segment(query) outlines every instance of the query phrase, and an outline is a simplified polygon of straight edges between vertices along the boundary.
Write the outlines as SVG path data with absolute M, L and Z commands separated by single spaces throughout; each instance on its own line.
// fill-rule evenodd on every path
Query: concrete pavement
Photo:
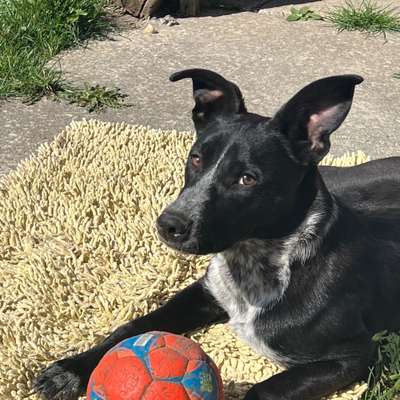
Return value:
M 108 40 L 90 42 L 87 47 L 64 52 L 60 61 L 67 78 L 77 83 L 88 82 L 112 87 L 116 86 L 129 95 L 128 102 L 133 103 L 132 107 L 90 114 L 85 110 L 76 106 L 44 99 L 30 106 L 14 101 L 2 103 L 0 110 L 0 174 L 6 173 L 21 160 L 36 150 L 39 144 L 50 140 L 74 119 L 90 118 L 148 125 L 153 127 L 183 130 L 193 129 L 190 118 L 192 103 L 191 82 L 170 83 L 167 78 L 173 71 L 193 67 L 211 68 L 237 83 L 244 93 L 249 111 L 270 115 L 302 87 L 313 80 L 333 74 L 354 73 L 362 75 L 366 81 L 357 88 L 352 110 L 342 127 L 334 134 L 332 154 L 339 155 L 346 151 L 363 150 L 374 158 L 400 154 L 400 79 L 394 79 L 393 74 L 400 71 L 400 35 L 370 36 L 357 32 L 337 32 L 329 23 L 321 21 L 289 22 L 284 19 L 291 5 L 264 9 L 258 13 L 247 12 L 217 16 L 180 19 L 180 25 L 170 27 L 157 25 L 158 34 L 146 34 L 140 29 L 127 30 L 113 36 Z M 341 0 L 314 2 L 309 6 L 322 12 Z

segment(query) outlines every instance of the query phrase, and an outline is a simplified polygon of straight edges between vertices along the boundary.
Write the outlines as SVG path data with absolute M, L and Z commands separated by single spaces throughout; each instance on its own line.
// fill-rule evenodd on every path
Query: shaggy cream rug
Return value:
M 202 274 L 209 258 L 182 255 L 169 249 L 158 240 L 154 228 L 154 222 L 158 214 L 177 194 L 182 182 L 184 161 L 194 135 L 152 130 L 144 127 L 88 121 L 71 125 L 50 144 L 43 145 L 38 153 L 0 181 L 0 400 L 23 399 L 30 395 L 30 381 L 40 369 L 59 358 L 87 349 L 124 322 L 148 312 Z M 227 399 L 239 399 L 252 383 L 267 378 L 279 370 L 277 366 L 258 356 L 233 336 L 227 327 L 219 326 L 193 335 L 220 368 L 224 382 Z M 366 388 L 366 384 L 359 384 L 331 398 L 358 399 Z M 346 166 L 366 161 L 365 155 L 361 153 L 326 162 Z

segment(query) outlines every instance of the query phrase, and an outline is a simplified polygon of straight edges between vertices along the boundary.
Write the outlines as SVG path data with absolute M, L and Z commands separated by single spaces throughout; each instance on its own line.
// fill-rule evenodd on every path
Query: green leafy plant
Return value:
M 308 7 L 304 7 L 298 8 L 293 7 L 290 9 L 290 13 L 287 18 L 288 21 L 299 21 L 318 20 L 323 20 L 323 17 Z
M 128 103 L 123 103 L 127 95 L 121 93 L 120 89 L 116 88 L 112 89 L 99 85 L 91 86 L 88 83 L 82 88 L 77 88 L 69 85 L 65 85 L 56 93 L 58 97 L 66 100 L 71 104 L 75 104 L 87 108 L 89 112 L 100 111 L 107 107 L 116 108 L 132 106 Z
M 356 30 L 371 33 L 379 33 L 400 32 L 400 17 L 396 10 L 385 6 L 380 6 L 369 0 L 364 0 L 356 4 L 350 1 L 346 2 L 345 6 L 338 7 L 328 13 L 326 19 L 334 24 L 340 32 L 346 30 L 352 31 Z
M 368 380 L 368 389 L 364 394 L 362 398 L 364 400 L 400 400 L 400 336 L 393 333 L 389 334 L 385 331 L 374 336 L 373 340 L 378 343 L 378 349 L 376 362 L 370 372 Z

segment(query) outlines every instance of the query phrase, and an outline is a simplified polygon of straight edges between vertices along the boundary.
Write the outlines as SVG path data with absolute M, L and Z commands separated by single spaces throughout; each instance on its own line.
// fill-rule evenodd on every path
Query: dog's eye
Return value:
M 192 154 L 191 157 L 191 163 L 194 168 L 199 168 L 201 165 L 201 160 L 200 156 L 196 154 Z
M 248 174 L 245 174 L 240 178 L 238 183 L 241 185 L 250 187 L 255 185 L 257 183 L 256 179 L 252 176 Z

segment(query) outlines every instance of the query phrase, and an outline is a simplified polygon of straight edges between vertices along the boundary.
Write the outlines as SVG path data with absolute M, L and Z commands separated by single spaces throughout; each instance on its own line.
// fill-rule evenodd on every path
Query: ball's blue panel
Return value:
M 214 400 L 218 398 L 218 382 L 215 375 L 213 370 L 207 362 L 202 361 L 197 368 L 193 371 L 185 375 L 182 380 L 182 383 L 187 391 L 191 391 L 199 397 L 204 400 Z
M 112 349 L 109 351 L 113 351 L 122 348 L 132 351 L 137 357 L 144 361 L 148 371 L 151 376 L 151 368 L 149 358 L 148 356 L 151 349 L 156 347 L 157 340 L 162 336 L 163 336 L 163 332 L 149 332 L 126 339 L 118 344 Z
M 120 348 L 124 348 L 133 351 L 137 357 L 142 358 L 148 354 L 150 350 L 155 344 L 160 335 L 155 333 L 150 332 L 127 339 L 121 342 L 112 349 L 114 350 Z

